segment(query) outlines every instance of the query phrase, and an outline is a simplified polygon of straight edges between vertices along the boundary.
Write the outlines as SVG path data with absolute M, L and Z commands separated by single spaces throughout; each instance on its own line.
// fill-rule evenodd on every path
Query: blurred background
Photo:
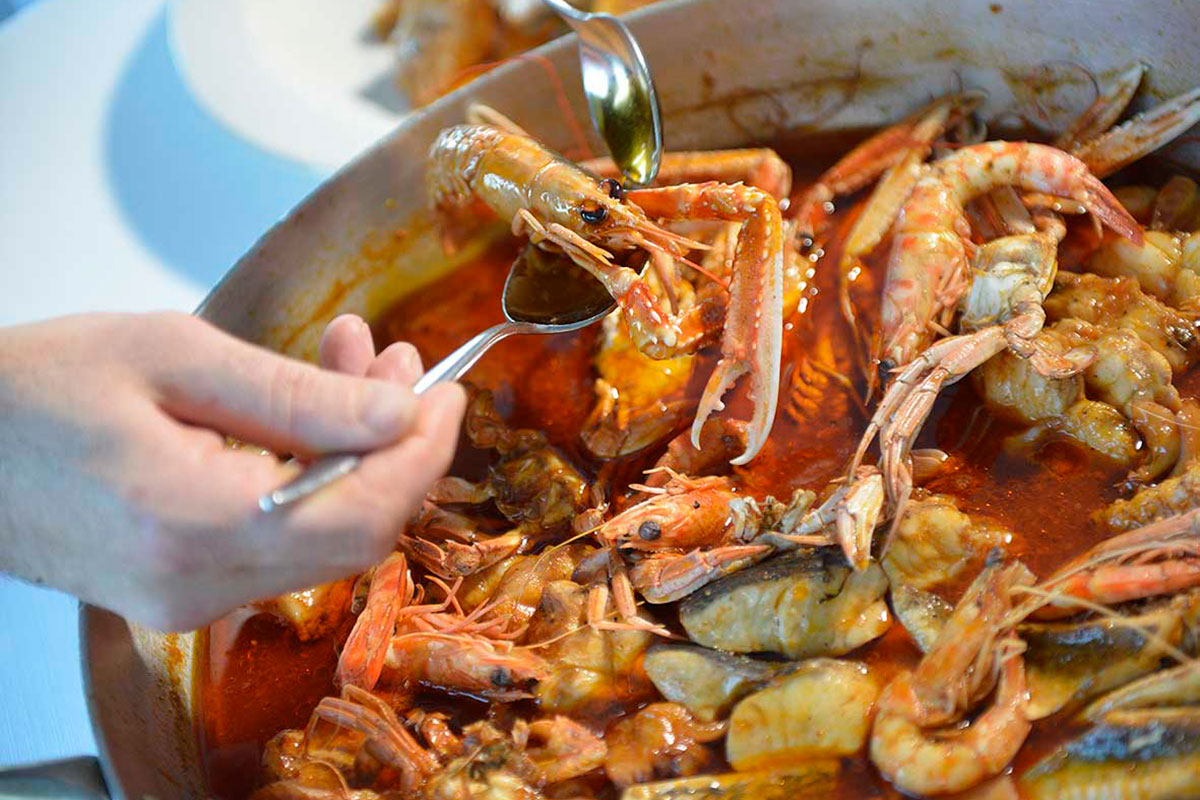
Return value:
M 0 0 L 0 265 L 0 326 L 86 310 L 194 309 L 212 285 L 253 241 L 319 182 L 329 169 L 271 153 L 220 123 L 197 102 L 171 54 L 167 5 L 159 0 L 123 0 L 111 4 L 82 0 Z M 86 713 L 80 679 L 76 600 L 0 576 L 0 766 L 93 753 L 95 746 Z
M 0 21 L 1 21 L 23 7 L 31 4 L 34 0 L 0 0 Z

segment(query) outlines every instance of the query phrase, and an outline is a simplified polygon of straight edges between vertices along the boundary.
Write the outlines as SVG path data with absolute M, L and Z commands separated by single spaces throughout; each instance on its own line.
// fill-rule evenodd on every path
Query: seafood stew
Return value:
M 499 215 L 516 233 L 473 266 L 417 292 L 376 324 L 377 341 L 412 340 L 428 364 L 498 317 L 503 275 L 520 247 L 537 246 L 569 258 L 606 283 L 619 308 L 599 326 L 575 334 L 504 342 L 469 374 L 473 392 L 459 457 L 387 559 L 365 575 L 269 601 L 213 626 L 203 643 L 198 724 L 212 791 L 220 797 L 592 798 L 973 796 L 980 797 L 1200 796 L 1200 594 L 1196 470 L 1200 193 L 1194 180 L 1139 161 L 1196 123 L 1200 99 L 1195 91 L 1114 128 L 1142 75 L 1142 67 L 1106 79 L 1106 92 L 1075 126 L 1032 143 L 987 138 L 975 123 L 971 92 L 940 99 L 824 161 L 808 147 L 672 154 L 654 188 L 625 191 L 602 160 L 573 166 L 490 112 L 490 123 L 448 128 L 430 156 L 430 201 L 449 217 Z

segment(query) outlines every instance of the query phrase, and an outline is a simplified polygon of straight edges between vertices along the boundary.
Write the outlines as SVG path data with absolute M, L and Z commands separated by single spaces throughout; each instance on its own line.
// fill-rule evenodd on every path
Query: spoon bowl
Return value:
M 510 322 L 522 322 L 573 330 L 592 323 L 615 308 L 615 301 L 601 282 L 561 253 L 552 253 L 530 244 L 526 246 L 511 267 L 503 289 L 502 305 L 505 316 Z
M 413 386 L 414 393 L 420 394 L 439 382 L 456 380 L 465 373 L 496 343 L 514 334 L 552 334 L 576 331 L 594 323 L 614 310 L 615 302 L 599 280 L 560 253 L 549 253 L 529 243 L 515 259 L 505 283 L 502 299 L 502 306 L 506 321 L 481 332 L 427 371 Z M 363 456 L 356 453 L 340 453 L 318 457 L 291 481 L 259 498 L 259 507 L 265 514 L 296 502 L 356 470 Z

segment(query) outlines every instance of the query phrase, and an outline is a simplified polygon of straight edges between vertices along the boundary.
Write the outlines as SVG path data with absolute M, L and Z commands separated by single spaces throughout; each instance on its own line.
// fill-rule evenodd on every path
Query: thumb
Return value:
M 203 426 L 282 452 L 304 455 L 335 451 L 358 451 L 376 448 L 398 440 L 408 432 L 417 414 L 417 399 L 410 388 L 393 382 L 339 374 L 297 361 L 244 342 L 198 319 L 194 324 L 184 324 L 176 334 L 172 354 L 155 368 L 151 377 L 165 411 L 182 421 Z

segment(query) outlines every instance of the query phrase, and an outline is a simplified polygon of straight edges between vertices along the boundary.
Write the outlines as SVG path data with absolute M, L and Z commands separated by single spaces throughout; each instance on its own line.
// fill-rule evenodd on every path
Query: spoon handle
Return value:
M 578 9 L 573 6 L 566 0 L 543 0 L 543 3 L 556 13 L 563 19 L 571 23 L 582 22 L 586 22 L 591 15 Z
M 268 513 L 301 500 L 355 470 L 361 462 L 362 455 L 354 453 L 336 453 L 319 457 L 311 462 L 294 478 L 278 488 L 261 496 L 257 502 L 261 510 Z M 513 334 L 526 332 L 535 327 L 526 323 L 504 322 L 486 330 L 469 340 L 444 359 L 429 369 L 413 387 L 414 393 L 420 395 L 437 383 L 458 379 L 493 345 Z
M 506 321 L 487 329 L 466 342 L 445 358 L 429 369 L 414 385 L 413 389 L 416 394 L 420 394 L 439 382 L 455 380 L 467 371 L 495 344 L 513 334 L 522 332 L 528 325 L 524 323 Z

